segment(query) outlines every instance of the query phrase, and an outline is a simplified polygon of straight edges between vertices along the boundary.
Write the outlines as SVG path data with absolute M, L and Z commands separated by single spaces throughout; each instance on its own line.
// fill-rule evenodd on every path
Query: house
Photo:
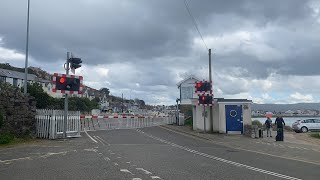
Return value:
M 204 129 L 208 132 L 211 131 L 220 133 L 235 134 L 243 134 L 246 130 L 246 125 L 251 125 L 251 107 L 252 101 L 245 99 L 234 99 L 214 98 L 214 106 L 208 106 L 198 105 L 198 99 L 192 99 L 193 126 L 193 130 L 199 130 L 203 131 Z M 210 118 L 210 108 L 212 108 L 212 113 L 213 115 L 211 120 Z M 204 119 L 203 114 L 205 114 L 205 118 Z
M 25 74 L 21 72 L 14 71 L 5 69 L 0 69 L 0 82 L 6 82 L 11 84 L 15 87 L 23 87 L 24 85 L 24 80 Z M 40 81 L 39 80 L 36 75 L 32 74 L 28 74 L 27 78 L 28 82 L 32 83 L 38 81 Z
M 180 104 L 185 105 L 191 105 L 192 103 L 191 99 L 199 97 L 198 96 L 195 92 L 195 82 L 197 81 L 201 81 L 198 78 L 193 75 L 191 75 L 189 76 L 178 83 L 177 84 L 178 88 L 180 92 L 179 91 L 180 97 Z

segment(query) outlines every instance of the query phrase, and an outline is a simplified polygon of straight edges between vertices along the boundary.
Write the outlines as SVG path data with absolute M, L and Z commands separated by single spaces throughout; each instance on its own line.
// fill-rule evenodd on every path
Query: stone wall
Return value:
M 0 128 L 0 132 L 9 132 L 18 137 L 19 137 L 31 134 L 31 135 L 35 133 L 35 122 L 36 102 L 34 97 L 28 96 L 24 96 L 18 88 L 14 88 L 7 84 L 2 83 L 0 86 L 0 110 L 3 117 L 3 124 Z

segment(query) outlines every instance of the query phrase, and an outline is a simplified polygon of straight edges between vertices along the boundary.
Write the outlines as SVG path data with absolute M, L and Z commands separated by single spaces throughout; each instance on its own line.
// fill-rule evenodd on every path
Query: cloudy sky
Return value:
M 84 59 L 83 67 L 75 72 L 84 76 L 86 84 L 95 88 L 108 87 L 113 95 L 120 96 L 123 92 L 125 97 L 140 98 L 151 104 L 173 104 L 178 96 L 178 91 L 176 84 L 191 73 L 202 79 L 208 79 L 208 53 L 187 11 L 183 0 L 36 0 L 31 0 L 30 23 L 30 43 L 29 50 L 30 60 L 29 65 L 39 67 L 51 73 L 62 72 L 67 50 Z M 320 1 L 284 0 L 270 0 L 266 1 L 244 0 L 229 0 L 225 1 L 217 0 L 188 0 L 191 12 L 196 19 L 206 45 L 213 50 L 213 76 L 215 97 L 234 98 L 248 98 L 257 103 L 280 103 L 319 102 L 320 88 Z M 26 28 L 27 0 L 0 0 L 0 62 L 7 62 L 13 65 L 23 67 L 24 63 Z

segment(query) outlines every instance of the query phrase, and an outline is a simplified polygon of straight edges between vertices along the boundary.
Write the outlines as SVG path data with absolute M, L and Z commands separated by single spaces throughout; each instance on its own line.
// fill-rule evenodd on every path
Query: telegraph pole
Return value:
M 64 107 L 64 138 L 67 138 L 67 127 L 68 111 L 68 95 L 66 92 L 65 96 Z M 67 52 L 67 58 L 65 66 L 66 74 L 67 76 L 69 73 L 69 62 L 70 54 L 71 53 Z
M 210 83 L 212 82 L 212 78 L 211 63 L 211 49 L 209 49 L 209 79 Z M 212 106 L 209 107 L 210 113 L 210 122 L 212 122 L 212 125 L 210 127 L 210 131 L 213 132 L 213 115 Z M 213 91 L 213 86 L 212 89 Z M 214 102 L 214 99 L 213 100 Z

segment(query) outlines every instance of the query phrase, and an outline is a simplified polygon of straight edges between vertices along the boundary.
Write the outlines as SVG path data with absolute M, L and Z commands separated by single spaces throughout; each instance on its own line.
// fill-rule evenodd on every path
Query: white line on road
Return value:
M 120 169 L 120 171 L 125 173 L 129 173 L 133 175 L 134 174 L 129 171 L 130 170 L 124 169 Z
M 99 142 L 104 146 L 107 145 L 103 143 L 105 142 L 103 142 L 98 138 L 95 136 L 92 137 Z
M 140 178 L 134 178 L 131 180 L 143 180 Z
M 146 174 L 152 174 L 152 173 L 142 168 L 136 168 L 136 170 L 142 171 Z
M 85 128 L 84 127 L 84 131 L 86 134 L 93 142 L 98 143 L 97 141 L 90 136 L 87 132 Z
M 110 143 L 109 143 L 105 140 L 100 137 L 101 136 L 95 136 L 98 138 L 102 141 L 109 146 L 110 146 Z
M 25 160 L 31 160 L 31 157 L 23 157 L 25 158 L 21 158 L 6 160 L 0 160 L 0 163 L 5 163 L 14 161 Z
M 153 179 L 162 179 L 160 177 L 156 176 L 150 176 L 152 180 Z
M 115 167 L 116 166 L 120 165 L 118 163 L 114 163 Z
M 301 180 L 301 179 L 285 175 L 277 173 L 270 171 L 257 168 L 243 164 L 235 162 L 221 158 L 203 153 L 195 150 L 190 149 L 186 147 L 181 146 L 176 144 L 162 139 L 146 133 L 140 130 L 141 129 L 136 129 L 136 131 L 145 135 L 146 136 L 164 143 L 169 144 L 174 147 L 190 152 L 207 158 L 214 159 L 214 160 L 229 164 L 239 167 L 241 167 L 254 171 L 266 174 L 285 179 L 294 180 Z

